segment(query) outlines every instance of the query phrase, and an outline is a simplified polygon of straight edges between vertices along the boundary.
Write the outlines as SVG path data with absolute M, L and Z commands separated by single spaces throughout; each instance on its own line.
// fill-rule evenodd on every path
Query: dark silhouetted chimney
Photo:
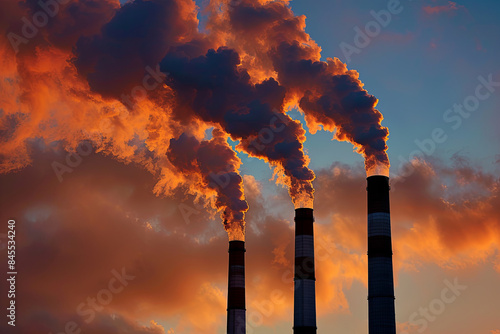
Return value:
M 314 223 L 313 209 L 307 208 L 300 208 L 295 210 L 295 266 L 294 289 L 294 324 L 293 328 L 294 334 L 316 334 L 317 330 L 316 323 L 315 280 L 314 249 L 313 221 Z
M 368 216 L 368 294 L 369 326 L 369 334 L 396 334 L 395 311 L 395 302 L 393 276 L 391 232 L 389 196 L 389 178 L 385 176 L 375 175 L 367 178 Z
M 245 297 L 245 268 L 244 264 L 245 256 L 245 245 L 244 241 L 236 241 L 229 241 L 229 262 L 228 285 L 227 323 L 227 334 L 246 334 L 246 320 Z

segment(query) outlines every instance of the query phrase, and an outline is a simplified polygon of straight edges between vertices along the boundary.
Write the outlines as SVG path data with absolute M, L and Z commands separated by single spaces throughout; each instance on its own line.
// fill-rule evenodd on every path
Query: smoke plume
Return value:
M 243 0 L 236 6 L 227 5 L 224 1 L 213 0 L 211 4 L 211 19 L 209 28 L 224 39 L 226 44 L 236 49 L 251 67 L 256 68 L 252 71 L 259 74 L 266 73 L 277 78 L 279 82 L 286 90 L 286 107 L 296 106 L 304 113 L 309 130 L 312 134 L 321 129 L 334 132 L 334 139 L 341 141 L 348 141 L 354 145 L 356 151 L 364 156 L 367 174 L 387 174 L 390 164 L 386 153 L 389 130 L 381 125 L 383 115 L 375 108 L 378 100 L 364 90 L 357 71 L 349 70 L 338 58 L 321 61 L 321 49 L 305 31 L 305 17 L 294 15 L 286 1 L 257 1 Z M 221 4 L 228 10 L 221 12 L 216 9 Z
M 176 110 L 176 119 L 182 123 L 187 118 L 197 117 L 205 122 L 218 124 L 235 140 L 241 141 L 236 147 L 252 156 L 261 158 L 276 168 L 279 181 L 287 186 L 296 206 L 312 204 L 313 193 L 312 182 L 315 174 L 307 167 L 308 159 L 303 150 L 303 143 L 305 139 L 305 132 L 300 123 L 282 112 L 286 90 L 273 78 L 267 79 L 260 83 L 254 84 L 250 81 L 250 76 L 246 70 L 238 68 L 240 61 L 239 55 L 233 50 L 221 47 L 217 51 L 210 49 L 206 55 L 190 59 L 173 53 L 168 55 L 162 60 L 161 67 L 162 71 L 170 73 L 166 83 L 176 92 L 173 109 Z
M 193 0 L 134 0 L 122 5 L 116 0 L 97 1 L 80 0 L 43 9 L 36 0 L 0 3 L 2 16 L 0 45 L 1 63 L 0 75 L 1 129 L 0 168 L 3 173 L 23 168 L 31 164 L 29 143 L 38 140 L 48 146 L 74 151 L 82 140 L 91 140 L 96 152 L 110 156 L 122 162 L 140 165 L 158 178 L 154 193 L 168 196 L 180 188 L 213 202 L 213 208 L 221 214 L 226 227 L 242 233 L 246 206 L 238 172 L 240 162 L 227 140 L 237 141 L 236 150 L 266 162 L 273 168 L 276 181 L 286 187 L 296 207 L 312 207 L 314 195 L 312 183 L 315 177 L 304 149 L 306 133 L 301 123 L 288 115 L 287 111 L 294 106 L 303 111 L 310 133 L 322 129 L 334 132 L 334 139 L 352 142 L 357 151 L 364 156 L 368 173 L 385 173 L 389 166 L 386 151 L 388 130 L 381 126 L 382 116 L 376 108 L 377 99 L 365 91 L 356 71 L 350 70 L 336 58 L 321 62 L 321 49 L 305 31 L 305 16 L 295 16 L 286 1 L 209 1 L 204 12 L 207 16 L 204 32 L 199 31 L 198 10 Z M 220 173 L 230 181 L 227 187 L 216 186 L 210 176 Z M 215 128 L 212 140 L 204 139 L 205 130 Z M 38 22 L 39 13 L 47 13 L 47 22 Z
M 167 155 L 171 163 L 176 167 L 178 171 L 196 180 L 191 191 L 195 194 L 205 192 L 207 188 L 214 193 L 215 200 L 213 204 L 214 208 L 221 213 L 225 228 L 229 235 L 230 240 L 239 240 L 244 241 L 245 224 L 244 216 L 249 206 L 244 198 L 243 189 L 243 180 L 238 172 L 241 162 L 227 142 L 227 137 L 221 130 L 215 129 L 212 131 L 213 139 L 200 141 L 193 136 L 183 133 L 178 139 L 171 139 Z

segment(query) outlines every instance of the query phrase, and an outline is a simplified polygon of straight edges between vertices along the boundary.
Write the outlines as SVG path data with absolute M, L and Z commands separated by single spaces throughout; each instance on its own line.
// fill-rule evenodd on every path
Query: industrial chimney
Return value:
M 313 209 L 307 208 L 300 208 L 295 210 L 295 266 L 294 289 L 294 323 L 293 330 L 294 334 L 316 334 L 317 330 L 316 323 L 315 280 L 314 251 L 313 221 L 314 223 L 313 213 Z
M 389 178 L 381 175 L 367 177 L 368 217 L 368 288 L 369 334 L 396 334 L 393 274 L 389 196 Z
M 245 241 L 234 240 L 229 242 L 229 262 L 227 312 L 227 334 L 246 334 L 246 320 L 245 297 L 245 268 L 244 264 L 245 246 Z

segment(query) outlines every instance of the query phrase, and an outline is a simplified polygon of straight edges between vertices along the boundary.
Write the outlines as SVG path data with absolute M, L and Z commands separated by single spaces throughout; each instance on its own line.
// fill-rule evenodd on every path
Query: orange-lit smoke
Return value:
M 292 119 L 283 111 L 284 107 L 285 89 L 275 79 L 270 78 L 258 83 L 253 83 L 247 70 L 241 66 L 239 54 L 229 48 L 220 48 L 216 50 L 209 50 L 206 54 L 189 59 L 181 52 L 172 52 L 161 61 L 161 69 L 169 74 L 166 83 L 175 93 L 175 103 L 172 109 L 176 111 L 176 117 L 181 123 L 194 117 L 210 123 L 216 123 L 235 141 L 240 141 L 236 148 L 251 156 L 264 160 L 272 166 L 279 182 L 287 187 L 291 197 L 297 207 L 312 205 L 314 172 L 308 168 L 309 159 L 303 149 L 303 144 L 306 139 L 304 130 L 301 123 Z
M 180 123 L 173 117 L 170 100 L 172 93 L 168 87 L 149 78 L 148 87 L 154 84 L 154 89 L 148 88 L 146 98 L 135 98 L 132 105 L 124 100 L 123 96 L 133 95 L 134 87 L 145 88 L 144 79 L 164 56 L 166 49 L 157 48 L 161 41 L 169 40 L 173 45 L 183 39 L 195 37 L 197 23 L 194 3 L 188 1 L 150 2 L 138 2 L 136 10 L 159 12 L 157 17 L 145 16 L 151 23 L 151 29 L 159 31 L 154 36 L 157 45 L 139 45 L 125 58 L 128 62 L 119 75 L 101 60 L 113 61 L 117 45 L 130 49 L 129 40 L 136 44 L 136 39 L 116 35 L 116 27 L 124 17 L 134 13 L 134 8 L 120 9 L 119 1 L 103 1 L 94 7 L 87 1 L 76 1 L 61 7 L 59 12 L 46 27 L 41 27 L 36 37 L 18 45 L 18 53 L 7 38 L 7 31 L 22 34 L 22 16 L 29 17 L 40 9 L 35 2 L 28 1 L 28 7 L 18 7 L 6 2 L 0 4 L 2 15 L 7 15 L 0 26 L 2 33 L 0 40 L 0 90 L 1 113 L 0 132 L 3 141 L 0 150 L 0 172 L 5 173 L 23 168 L 31 164 L 31 143 L 40 142 L 49 149 L 61 147 L 73 152 L 83 140 L 90 140 L 96 152 L 113 157 L 121 162 L 138 164 L 159 178 L 154 190 L 157 195 L 170 195 L 178 188 L 197 189 L 197 194 L 206 199 L 212 198 L 214 209 L 223 209 L 223 219 L 228 221 L 228 225 L 240 225 L 237 238 L 242 238 L 241 234 L 244 227 L 243 215 L 247 204 L 235 208 L 230 202 L 235 203 L 243 198 L 242 192 L 237 196 L 208 188 L 198 187 L 199 180 L 179 173 L 166 156 L 171 139 L 177 138 L 188 129 L 190 134 L 202 139 L 205 131 L 210 125 L 196 118 Z M 223 159 L 219 154 L 233 154 L 232 159 L 238 160 L 232 166 L 239 166 L 239 161 L 229 146 L 219 142 L 227 138 L 219 136 L 211 141 L 225 148 L 205 157 L 204 166 L 209 166 L 209 160 Z M 106 56 L 95 58 L 91 51 L 94 46 L 101 47 L 103 42 L 116 48 L 104 49 Z M 175 19 L 165 22 L 160 10 L 167 11 Z M 210 168 L 199 170 L 200 176 L 208 180 Z M 241 179 L 235 168 L 231 172 L 232 177 Z M 95 70 L 104 66 L 107 72 L 103 73 Z M 95 36 L 102 29 L 106 37 Z M 88 57 L 81 56 L 89 50 Z M 75 44 L 78 55 L 75 59 Z
M 305 16 L 295 16 L 288 5 L 288 1 L 258 1 L 242 0 L 236 5 L 225 0 L 211 0 L 211 16 L 207 26 L 229 46 L 238 51 L 244 62 L 252 65 L 252 73 L 260 73 L 260 81 L 267 77 L 276 77 L 281 85 L 286 88 L 286 107 L 297 106 L 304 113 L 308 128 L 312 134 L 321 129 L 334 132 L 334 139 L 352 142 L 356 151 L 364 156 L 367 175 L 379 174 L 388 175 L 389 161 L 386 153 L 389 130 L 381 125 L 383 118 L 380 112 L 376 109 L 377 99 L 364 90 L 357 71 L 349 70 L 338 58 L 321 61 L 321 49 L 305 31 Z M 217 10 L 222 5 L 225 11 Z
M 72 151 L 82 140 L 91 139 L 98 152 L 112 156 L 126 163 L 137 163 L 160 177 L 154 192 L 166 195 L 185 184 L 191 190 L 197 183 L 179 172 L 166 155 L 172 139 L 177 139 L 185 132 L 201 141 L 206 129 L 214 125 L 238 143 L 237 149 L 267 162 L 274 168 L 276 182 L 286 186 L 296 207 L 312 207 L 314 172 L 308 168 L 309 159 L 302 148 L 306 138 L 302 124 L 286 115 L 287 109 L 296 105 L 304 113 L 309 130 L 313 134 L 319 129 L 335 132 L 334 139 L 353 143 L 357 151 L 364 156 L 367 172 L 385 174 L 389 166 L 386 151 L 388 130 L 381 126 L 382 116 L 375 107 L 378 100 L 365 91 L 356 71 L 350 70 L 336 58 L 321 62 L 321 49 L 305 31 L 305 16 L 294 16 L 287 1 L 228 1 L 212 0 L 208 5 L 207 33 L 199 33 L 196 6 L 193 0 L 133 1 L 121 6 L 117 0 L 102 1 L 95 7 L 85 0 L 79 0 L 60 8 L 60 12 L 32 39 L 19 45 L 19 52 L 15 54 L 6 38 L 1 40 L 2 68 L 2 127 L 6 129 L 2 149 L 1 171 L 6 172 L 27 166 L 30 162 L 26 141 L 43 140 L 47 145 L 56 142 Z M 2 32 L 21 31 L 22 16 L 30 17 L 39 10 L 37 1 L 29 0 L 23 8 L 2 3 L 2 12 L 9 12 L 1 26 Z M 124 97 L 152 82 L 143 79 L 157 68 L 163 75 L 153 90 L 147 90 L 145 99 L 134 98 L 133 104 L 124 102 Z M 223 209 L 224 219 L 234 220 L 234 213 Z M 202 189 L 202 196 L 209 199 L 214 189 Z M 232 207 L 225 201 L 215 208 Z
M 248 207 L 243 195 L 243 180 L 238 171 L 241 162 L 227 142 L 228 136 L 219 129 L 213 129 L 212 134 L 212 139 L 200 141 L 193 136 L 185 133 L 178 138 L 170 140 L 170 145 L 166 155 L 179 173 L 186 176 L 192 180 L 189 192 L 195 195 L 212 193 L 214 198 L 211 202 L 214 209 L 221 212 L 221 217 L 230 240 L 240 240 L 244 241 L 245 229 L 244 217 Z

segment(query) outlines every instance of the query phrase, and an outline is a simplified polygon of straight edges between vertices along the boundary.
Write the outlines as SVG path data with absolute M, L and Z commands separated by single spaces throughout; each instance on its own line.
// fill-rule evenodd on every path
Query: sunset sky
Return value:
M 34 31 L 23 27 L 45 13 L 37 0 L 1 0 L 0 7 L 0 246 L 3 262 L 7 263 L 7 220 L 16 220 L 16 328 L 8 325 L 4 314 L 7 304 L 6 263 L 0 274 L 1 333 L 9 333 L 174 334 L 223 334 L 226 330 L 228 238 L 246 241 L 247 333 L 277 334 L 292 333 L 293 311 L 294 208 L 314 205 L 316 266 L 317 333 L 368 333 L 366 173 L 384 173 L 390 160 L 392 233 L 397 325 L 399 334 L 500 334 L 500 20 L 500 1 L 403 0 L 399 1 L 270 0 L 72 0 L 64 5 L 48 0 L 57 11 Z M 145 93 L 144 98 L 133 98 L 136 91 Z

